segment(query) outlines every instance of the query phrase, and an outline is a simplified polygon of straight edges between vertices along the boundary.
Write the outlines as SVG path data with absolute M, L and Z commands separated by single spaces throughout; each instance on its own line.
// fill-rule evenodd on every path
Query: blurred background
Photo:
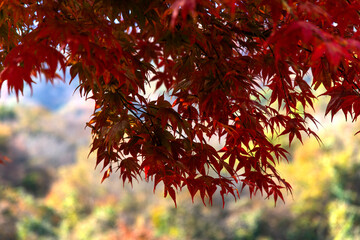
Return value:
M 153 193 L 153 184 L 144 181 L 134 182 L 133 186 L 122 183 L 114 173 L 111 178 L 100 184 L 101 177 L 100 168 L 94 170 L 95 160 L 93 156 L 88 157 L 91 136 L 89 129 L 84 128 L 92 113 L 92 102 L 80 98 L 79 93 L 75 92 L 76 81 L 71 84 L 59 82 L 53 85 L 40 82 L 35 86 L 31 97 L 31 89 L 26 89 L 18 103 L 15 96 L 8 96 L 6 86 L 3 87 L 0 100 L 0 154 L 10 157 L 12 161 L 0 166 L 0 239 L 17 239 L 24 240 L 41 239 L 87 239 L 242 239 L 360 239 L 360 154 L 359 150 L 360 135 L 353 136 L 360 128 L 358 123 L 346 123 L 344 117 L 339 115 L 330 125 L 330 117 L 324 118 L 326 99 L 322 98 L 316 104 L 317 118 L 320 122 L 318 133 L 323 142 L 319 144 L 315 139 L 304 138 L 304 144 L 295 141 L 288 150 L 291 154 L 289 163 L 280 164 L 279 171 L 293 186 L 293 195 L 285 193 L 286 203 L 278 201 L 276 207 L 272 199 L 266 200 L 260 195 L 250 200 L 245 188 L 241 200 L 235 201 L 229 197 L 223 209 L 221 197 L 215 198 L 212 206 L 204 206 L 200 199 L 195 199 L 193 203 L 189 194 L 185 191 L 178 194 L 178 205 L 176 209 L 171 198 L 164 198 L 161 186 Z M 276 140 L 286 145 L 287 140 L 282 138 Z

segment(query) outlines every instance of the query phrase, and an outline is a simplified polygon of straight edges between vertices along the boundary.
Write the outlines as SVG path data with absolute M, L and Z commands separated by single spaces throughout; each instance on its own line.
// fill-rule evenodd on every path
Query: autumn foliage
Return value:
M 214 193 L 224 196 L 230 194 L 237 198 L 244 187 L 248 187 L 251 196 L 257 192 L 283 200 L 283 188 L 291 192 L 291 186 L 276 172 L 276 163 L 287 159 L 287 151 L 272 139 L 282 135 L 288 136 L 290 145 L 295 137 L 301 141 L 304 135 L 318 137 L 309 127 L 309 123 L 318 123 L 310 113 L 316 98 L 312 90 L 324 89 L 323 95 L 331 96 L 326 111 L 332 116 L 341 110 L 354 121 L 360 114 L 359 88 L 360 16 L 360 2 L 355 0 L 325 0 L 315 1 L 267 0 L 139 0 L 127 1 L 105 0 L 1 0 L 0 5 L 0 56 L 1 84 L 7 81 L 8 90 L 21 94 L 25 84 L 32 86 L 37 75 L 51 82 L 56 78 L 64 78 L 57 70 L 70 69 L 71 79 L 79 78 L 79 93 L 95 101 L 94 113 L 88 125 L 92 130 L 93 139 L 91 151 L 97 153 L 97 163 L 104 171 L 104 179 L 116 171 L 124 182 L 143 177 L 154 180 L 154 189 L 162 181 L 165 196 L 170 195 L 176 204 L 176 192 L 186 187 L 193 199 L 196 194 L 211 203 Z M 146 87 L 153 82 L 157 89 L 165 87 L 166 93 L 153 100 L 147 99 Z M 210 137 L 218 138 L 223 146 L 219 151 L 209 144 Z M 307 74 L 313 77 L 311 81 L 305 80 Z

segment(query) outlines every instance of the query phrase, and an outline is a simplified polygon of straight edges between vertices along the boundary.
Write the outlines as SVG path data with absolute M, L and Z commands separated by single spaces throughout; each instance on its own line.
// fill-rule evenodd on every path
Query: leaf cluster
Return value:
M 276 163 L 287 159 L 287 152 L 281 145 L 275 144 L 271 137 L 286 135 L 291 143 L 295 137 L 301 141 L 304 134 L 318 138 L 314 131 L 307 126 L 309 122 L 317 123 L 315 118 L 309 113 L 316 98 L 312 90 L 323 86 L 331 99 L 325 112 L 334 116 L 340 109 L 354 120 L 360 115 L 359 88 L 359 2 L 346 0 L 297 1 L 293 0 L 256 0 L 248 1 L 226 0 L 140 0 L 128 1 L 98 0 L 34 1 L 3 0 L 0 4 L 0 50 L 1 83 L 7 80 L 9 91 L 14 90 L 17 95 L 22 92 L 25 83 L 32 86 L 34 76 L 43 75 L 49 82 L 58 76 L 57 69 L 70 68 L 71 79 L 79 77 L 79 92 L 95 101 L 94 113 L 88 125 L 92 130 L 93 140 L 91 152 L 97 152 L 97 165 L 101 164 L 104 171 L 103 180 L 116 170 L 124 182 L 143 176 L 154 181 L 154 188 L 163 181 L 165 196 L 169 195 L 176 202 L 176 192 L 186 187 L 193 198 L 197 194 L 211 202 L 216 191 L 223 197 L 228 193 L 239 199 L 241 190 L 247 185 L 251 196 L 257 192 L 283 200 L 282 188 L 291 191 L 291 185 L 277 173 Z M 154 83 L 157 89 L 164 86 L 170 98 L 161 95 L 154 101 L 144 97 L 148 85 Z M 210 137 L 218 137 L 223 145 L 220 151 L 209 144 Z M 312 74 L 313 82 L 305 81 L 307 74 Z

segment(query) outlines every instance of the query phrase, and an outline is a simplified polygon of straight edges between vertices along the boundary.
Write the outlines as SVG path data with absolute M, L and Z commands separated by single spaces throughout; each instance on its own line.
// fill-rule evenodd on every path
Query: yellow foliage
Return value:
M 334 177 L 335 166 L 346 166 L 353 163 L 354 159 L 354 147 L 355 143 L 345 137 L 350 135 L 347 132 L 354 129 L 346 128 L 342 128 L 339 125 L 339 129 L 347 130 L 337 134 L 333 131 L 329 131 L 319 134 L 324 143 L 319 144 L 314 138 L 304 141 L 304 145 L 297 148 L 292 155 L 293 159 L 289 164 L 285 163 L 280 163 L 278 170 L 287 181 L 292 185 L 295 211 L 301 212 L 314 207 L 311 203 L 321 205 L 322 203 L 321 199 L 325 199 L 328 197 L 330 188 Z M 300 203 L 307 203 L 305 204 L 298 204 Z M 286 201 L 289 202 L 290 198 Z
M 330 236 L 335 240 L 360 240 L 360 226 L 354 226 L 353 217 L 360 214 L 360 209 L 356 206 L 352 206 L 344 202 L 335 201 L 330 204 L 328 208 L 329 216 L 328 220 L 329 222 Z
M 0 136 L 1 140 L 3 138 L 7 138 L 11 136 L 13 132 L 12 133 L 12 128 L 9 126 L 3 123 L 0 123 Z
M 327 157 L 322 154 L 319 150 L 319 146 L 315 141 L 312 140 L 305 142 L 301 149 L 296 151 L 293 157 L 293 161 L 289 164 L 280 164 L 279 170 L 284 177 L 293 186 L 294 192 L 294 197 L 295 201 L 304 201 L 308 199 L 318 198 L 322 193 L 322 191 L 329 179 L 329 174 L 325 167 L 328 163 Z

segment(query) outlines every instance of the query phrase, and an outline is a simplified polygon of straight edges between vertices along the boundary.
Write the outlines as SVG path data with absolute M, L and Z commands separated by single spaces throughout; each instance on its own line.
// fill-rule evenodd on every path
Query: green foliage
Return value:
M 360 159 L 356 159 L 356 161 L 349 164 L 337 165 L 333 168 L 335 172 L 333 182 L 331 185 L 331 191 L 335 200 L 328 205 L 329 221 L 328 219 L 331 237 L 334 239 L 356 239 L 356 237 L 360 236 L 360 203 L 359 199 L 360 191 L 359 185 L 360 177 Z
M 347 166 L 335 166 L 335 171 L 334 182 L 331 186 L 332 188 L 332 192 L 335 198 L 349 204 L 354 205 L 360 205 L 360 185 L 358 184 L 360 181 L 360 162 L 356 162 Z
M 16 112 L 15 112 L 13 107 L 1 106 L 0 107 L 0 121 L 12 121 L 16 119 L 17 117 Z
M 96 240 L 107 234 L 108 232 L 117 228 L 118 211 L 112 206 L 102 206 L 94 208 L 92 213 L 80 221 L 76 226 L 72 232 L 72 234 L 76 239 L 81 240 Z M 99 233 L 98 229 L 101 229 L 101 233 Z
M 328 205 L 328 211 L 329 215 L 328 217 L 328 221 L 330 232 L 329 236 L 333 239 L 339 240 L 342 239 L 350 240 L 353 239 L 357 239 L 360 235 L 360 205 L 352 205 L 348 203 L 341 201 L 335 201 Z
M 0 187 L 0 237 L 2 239 L 56 239 L 57 234 L 57 230 L 56 230 L 60 220 L 59 215 L 52 209 L 36 201 L 33 196 L 25 192 L 21 189 L 15 189 L 7 187 Z
M 36 196 L 42 196 L 46 195 L 50 187 L 52 181 L 51 176 L 45 169 L 37 168 L 39 169 L 28 169 L 28 170 L 25 176 L 22 180 L 21 185 L 26 191 Z
M 18 234 L 18 238 L 21 240 L 53 240 L 57 239 L 57 235 L 54 228 L 50 225 L 51 224 L 43 219 L 38 219 L 29 217 L 20 220 L 17 225 Z

